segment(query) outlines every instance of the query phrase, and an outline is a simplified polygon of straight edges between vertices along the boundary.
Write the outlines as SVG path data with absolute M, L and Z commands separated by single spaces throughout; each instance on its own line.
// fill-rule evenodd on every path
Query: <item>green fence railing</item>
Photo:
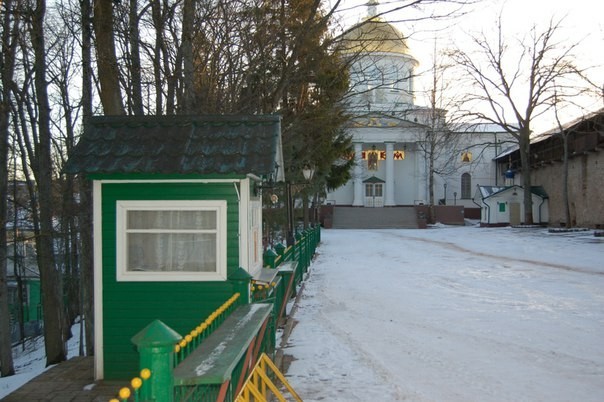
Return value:
M 175 402 L 196 401 L 233 401 L 255 363 L 262 353 L 272 356 L 275 349 L 276 327 L 286 315 L 286 307 L 289 300 L 296 295 L 296 290 L 308 271 L 320 239 L 320 226 L 297 233 L 295 243 L 289 247 L 279 244 L 263 255 L 265 270 L 271 279 L 265 282 L 250 277 L 247 286 L 242 282 L 242 293 L 237 292 L 184 337 L 157 319 L 132 338 L 140 357 L 140 368 L 149 368 L 151 375 L 140 389 L 136 389 L 135 396 L 139 401 Z M 243 292 L 249 290 L 249 300 Z

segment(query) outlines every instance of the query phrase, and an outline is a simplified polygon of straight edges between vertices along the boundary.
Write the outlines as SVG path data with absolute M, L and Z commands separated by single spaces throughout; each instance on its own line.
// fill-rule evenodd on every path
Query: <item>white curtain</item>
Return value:
M 128 271 L 167 271 L 210 272 L 216 271 L 217 223 L 217 211 L 211 210 L 129 210 L 127 219 L 128 259 Z

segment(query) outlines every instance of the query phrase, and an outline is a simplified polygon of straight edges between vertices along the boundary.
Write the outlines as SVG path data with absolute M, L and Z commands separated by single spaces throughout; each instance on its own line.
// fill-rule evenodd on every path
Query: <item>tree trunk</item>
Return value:
M 119 84 L 119 72 L 117 61 L 113 29 L 113 2 L 105 0 L 94 0 L 94 28 L 96 39 L 96 43 L 98 75 L 100 86 L 100 96 L 104 111 L 106 115 L 121 115 L 125 114 L 122 102 L 122 97 Z
M 569 200 L 568 181 L 569 172 L 568 149 L 568 134 L 562 132 L 563 150 L 563 186 L 562 190 L 563 194 L 563 203 L 565 218 L 565 224 L 568 229 L 574 226 L 574 225 L 571 219 Z
M 6 158 L 0 155 L 0 224 L 0 377 L 6 377 L 14 374 L 14 365 L 12 357 L 12 352 L 10 330 L 10 316 L 8 303 L 7 260 L 7 233 L 5 224 L 7 213 L 7 196 L 7 177 Z M 5 128 L 4 118 L 0 117 L 0 153 L 5 154 L 8 145 L 3 134 L 8 132 Z
M 7 231 L 6 227 L 7 217 L 8 181 L 8 141 L 9 137 L 8 124 L 8 112 L 9 108 L 7 95 L 8 91 L 3 89 L 2 98 L 0 104 L 0 376 L 3 377 L 15 374 L 12 357 L 11 339 L 10 332 L 10 318 L 8 302 L 7 261 Z
M 37 259 L 40 275 L 44 321 L 44 329 L 47 366 L 66 360 L 65 340 L 63 336 L 63 302 L 60 275 L 56 268 L 54 252 L 53 231 L 52 165 L 50 119 L 50 110 L 47 90 L 45 42 L 44 37 L 44 20 L 46 7 L 45 0 L 37 0 L 32 25 L 31 37 L 35 58 L 34 70 L 35 74 L 35 84 L 37 103 L 39 140 L 37 147 L 35 166 L 37 182 L 40 217 L 40 232 L 37 238 Z
M 158 0 L 151 1 L 152 18 L 155 29 L 155 45 L 153 49 L 153 53 L 154 57 L 153 62 L 153 70 L 155 90 L 156 95 L 155 98 L 155 115 L 161 115 L 163 108 L 162 83 L 161 65 L 163 50 L 165 46 L 163 36 L 163 29 L 161 6 Z M 164 74 L 168 76 L 168 69 Z
M 183 114 L 190 114 L 194 111 L 195 107 L 194 71 L 193 36 L 195 9 L 195 0 L 184 0 L 183 5 L 183 21 L 182 38 L 183 60 L 183 80 L 184 92 L 183 100 L 184 102 L 182 110 Z
M 144 113 L 143 108 L 141 74 L 140 47 L 140 40 L 138 12 L 138 0 L 130 0 L 129 19 L 130 58 L 131 92 L 132 110 L 135 115 L 143 115 Z
M 434 163 L 435 165 L 434 155 L 433 140 L 430 135 L 429 150 L 426 150 L 427 155 L 428 159 L 428 181 L 429 203 L 428 201 L 429 209 L 429 213 L 428 222 L 435 223 L 435 204 L 434 189 L 435 181 L 434 179 L 435 171 Z
M 519 147 L 521 160 L 522 176 L 522 184 L 524 191 L 523 203 L 524 207 L 524 225 L 533 225 L 532 201 L 531 182 L 530 150 L 530 136 L 529 138 L 530 131 L 527 127 L 520 130 Z
M 80 247 L 81 299 L 83 315 L 85 326 L 85 353 L 89 356 L 94 355 L 94 331 L 93 286 L 92 274 L 93 270 L 92 243 L 93 245 L 91 220 L 92 214 L 92 203 L 89 196 L 89 182 L 85 177 L 81 177 L 79 182 L 80 200 L 80 235 L 81 243 Z M 92 10 L 90 0 L 81 0 L 82 48 L 82 79 L 83 83 L 82 96 L 83 119 L 85 124 L 92 115 L 92 76 L 91 53 L 91 43 L 92 33 L 90 19 Z
M 86 356 L 94 355 L 94 303 L 93 252 L 93 227 L 92 214 L 91 181 L 81 176 L 80 181 L 80 231 L 81 243 L 80 250 L 81 288 L 82 308 L 84 313 L 86 337 Z
M 17 41 L 10 41 L 12 19 L 9 11 L 12 9 L 12 0 L 6 0 L 4 6 L 4 13 L 2 17 L 2 37 L 0 59 L 2 87 L 0 97 L 0 377 L 6 377 L 14 374 L 14 365 L 12 357 L 12 352 L 10 332 L 10 319 L 8 301 L 7 262 L 7 232 L 6 228 L 7 214 L 8 182 L 9 121 L 10 105 L 10 84 L 13 78 L 14 68 L 14 45 Z M 14 20 L 15 28 L 17 25 L 17 19 Z M 12 42 L 13 46 L 9 46 Z

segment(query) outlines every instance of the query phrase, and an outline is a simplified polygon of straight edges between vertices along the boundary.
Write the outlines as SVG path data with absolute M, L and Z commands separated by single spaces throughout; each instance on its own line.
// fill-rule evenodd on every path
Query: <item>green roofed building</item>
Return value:
M 255 189 L 257 182 L 269 175 L 282 175 L 283 161 L 279 115 L 261 116 L 193 116 L 95 117 L 86 122 L 85 131 L 66 164 L 66 172 L 86 175 L 93 183 L 95 311 L 95 378 L 100 379 L 128 379 L 138 370 L 138 356 L 131 342 L 132 337 L 153 320 L 159 319 L 179 333 L 186 333 L 237 291 L 249 296 L 245 282 L 262 269 L 262 202 Z

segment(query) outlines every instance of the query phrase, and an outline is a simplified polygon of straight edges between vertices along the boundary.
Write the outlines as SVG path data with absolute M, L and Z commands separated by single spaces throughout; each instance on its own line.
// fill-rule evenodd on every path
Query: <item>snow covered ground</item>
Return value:
M 467 227 L 437 227 L 426 230 L 324 230 L 318 256 L 312 267 L 294 316 L 298 322 L 289 338 L 285 353 L 294 357 L 287 375 L 292 385 L 305 401 L 604 401 L 604 238 L 593 237 L 593 231 L 552 235 L 543 229 L 484 228 Z
M 295 359 L 288 370 L 288 379 L 305 401 L 413 401 L 465 402 L 480 401 L 604 401 L 604 238 L 595 238 L 592 232 L 551 234 L 542 229 L 455 227 L 442 226 L 423 230 L 322 230 L 322 243 L 293 316 L 298 322 L 284 351 Z M 40 341 L 14 358 L 18 375 L 0 379 L 0 399 L 44 370 L 43 348 Z M 77 354 L 78 326 L 74 326 L 74 336 L 70 342 L 70 357 Z
M 44 349 L 44 341 L 43 337 L 38 337 L 33 340 L 29 341 L 25 344 L 25 348 L 18 346 L 13 349 L 13 358 L 16 375 L 4 378 L 0 378 L 0 400 L 49 368 L 45 368 L 46 360 Z M 79 355 L 80 335 L 80 326 L 77 322 L 71 329 L 73 337 L 68 341 L 68 359 Z

